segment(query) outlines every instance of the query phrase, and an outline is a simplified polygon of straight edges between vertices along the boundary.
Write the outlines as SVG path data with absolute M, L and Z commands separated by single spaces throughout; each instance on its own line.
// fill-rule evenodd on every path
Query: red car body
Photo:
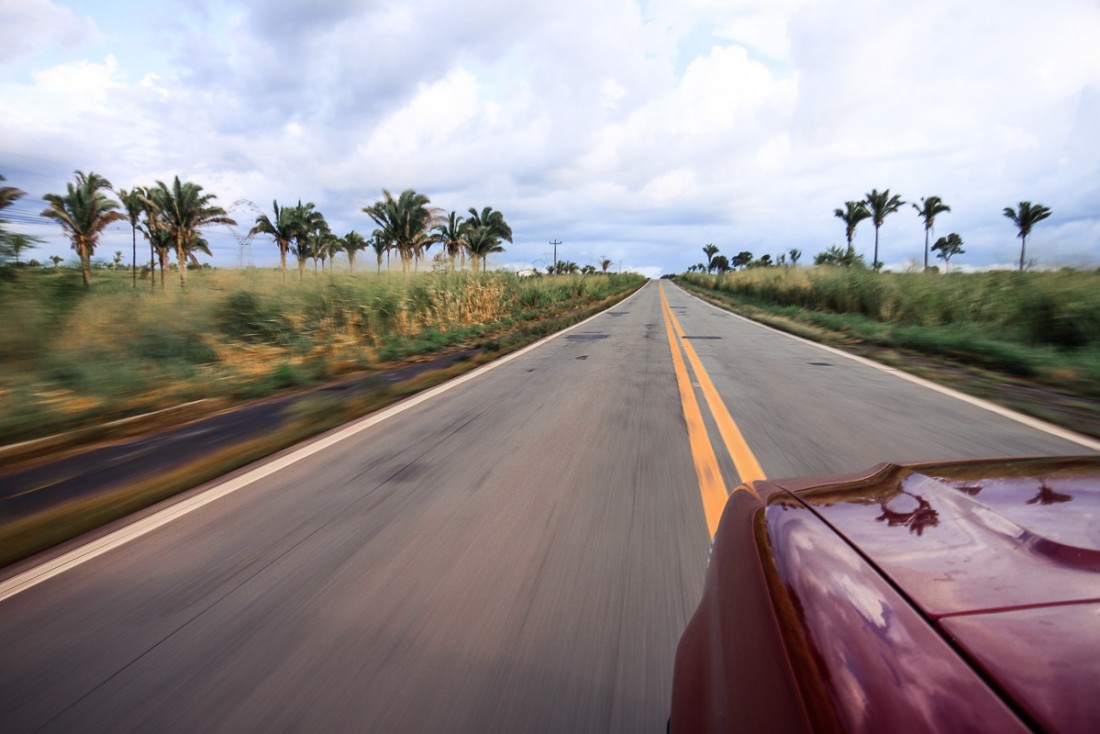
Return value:
M 813 480 L 762 481 L 732 494 L 714 539 L 702 601 L 683 634 L 676 654 L 670 732 L 749 731 L 942 732 L 1100 732 L 1100 457 L 878 466 L 866 474 Z

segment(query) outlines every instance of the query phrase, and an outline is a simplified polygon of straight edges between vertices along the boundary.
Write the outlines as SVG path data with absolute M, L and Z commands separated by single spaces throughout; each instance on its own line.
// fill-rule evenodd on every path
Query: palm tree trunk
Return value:
M 83 284 L 86 288 L 90 287 L 90 258 L 85 247 L 81 245 L 78 253 L 80 257 L 82 265 Z
M 150 272 L 151 290 L 155 290 L 156 278 L 156 268 L 155 253 L 152 241 L 150 239 Z
M 132 285 L 133 289 L 136 289 L 136 228 L 132 227 Z
M 879 228 L 876 224 L 875 231 L 874 260 L 873 261 L 872 268 L 876 271 L 878 270 L 878 266 L 879 232 Z
M 186 288 L 186 263 L 184 249 L 178 237 L 177 238 L 177 255 L 180 283 L 181 288 Z
M 1026 236 L 1021 235 L 1021 254 L 1020 258 L 1019 273 L 1024 271 L 1025 258 L 1026 242 Z
M 930 228 L 926 226 L 926 233 L 924 247 L 924 269 L 927 270 L 929 266 L 928 264 L 929 246 Z

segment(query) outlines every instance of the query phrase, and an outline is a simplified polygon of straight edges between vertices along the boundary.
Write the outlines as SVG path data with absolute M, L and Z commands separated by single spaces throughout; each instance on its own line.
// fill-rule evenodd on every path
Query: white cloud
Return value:
M 844 237 L 832 209 L 875 188 L 890 188 L 909 200 L 937 193 L 953 207 L 936 231 L 961 233 L 968 245 L 958 265 L 1009 262 L 1018 243 L 1000 209 L 1022 199 L 1043 202 L 1056 214 L 1035 231 L 1037 259 L 1100 260 L 1100 142 L 1094 134 L 1100 108 L 1100 8 L 1088 0 L 1051 0 L 1039 14 L 1024 0 L 908 4 L 881 0 L 651 0 L 517 4 L 496 0 L 461 5 L 440 0 L 411 4 L 270 0 L 245 4 L 224 0 L 174 7 L 174 16 L 138 29 L 159 56 L 144 57 L 101 36 L 86 31 L 122 15 L 146 23 L 137 3 L 84 21 L 45 1 L 17 0 L 3 7 L 57 19 L 51 30 L 20 41 L 26 73 L 0 83 L 0 167 L 6 153 L 45 156 L 65 170 L 94 168 L 126 185 L 179 175 L 199 181 L 226 202 L 310 199 L 342 226 L 366 226 L 358 209 L 387 189 L 418 188 L 448 210 L 489 204 L 507 213 L 518 239 L 507 260 L 539 259 L 546 239 L 568 239 L 572 260 L 608 255 L 641 268 L 678 270 L 696 261 L 700 245 L 711 240 L 727 251 L 781 252 L 798 246 L 806 259 Z M 888 220 L 880 235 L 884 260 L 902 263 L 923 252 L 923 229 L 909 207 Z M 869 251 L 873 231 L 868 226 L 857 232 L 856 247 Z
M 5 0 L 0 6 L 0 64 L 8 64 L 54 45 L 77 46 L 101 38 L 94 22 L 87 18 L 78 18 L 67 8 L 59 7 L 48 0 Z

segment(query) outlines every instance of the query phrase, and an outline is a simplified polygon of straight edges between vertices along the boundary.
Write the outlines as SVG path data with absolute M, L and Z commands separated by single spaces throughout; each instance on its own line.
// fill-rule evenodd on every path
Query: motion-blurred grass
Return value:
M 641 284 L 637 275 L 523 278 L 508 273 L 356 274 L 307 274 L 304 284 L 271 269 L 193 271 L 186 290 L 140 282 L 135 290 L 127 272 L 97 271 L 92 289 L 83 289 L 78 271 L 26 271 L 0 282 L 0 445 L 98 422 L 154 410 L 202 398 L 251 399 L 283 389 L 311 384 L 342 374 L 455 348 L 498 345 L 504 335 Z
M 808 268 L 756 268 L 720 276 L 693 274 L 682 276 L 682 281 L 786 320 L 875 345 L 905 349 L 951 359 L 1018 376 L 1036 379 L 1089 395 L 1100 395 L 1100 273 L 1079 271 L 962 273 L 943 275 L 932 273 L 884 273 L 828 267 Z

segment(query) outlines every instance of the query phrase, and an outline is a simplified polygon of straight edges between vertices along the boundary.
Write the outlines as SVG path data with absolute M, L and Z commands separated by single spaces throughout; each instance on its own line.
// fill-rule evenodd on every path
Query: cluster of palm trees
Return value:
M 786 253 L 780 254 L 773 260 L 772 255 L 766 254 L 756 259 L 751 251 L 742 251 L 730 258 L 719 254 L 719 248 L 711 242 L 702 247 L 702 251 L 708 260 L 704 263 L 699 263 L 688 267 L 687 272 L 725 273 L 740 267 L 763 267 L 786 266 L 788 262 L 796 266 L 802 254 L 801 250 L 793 248 Z
M 84 286 L 90 285 L 91 259 L 105 228 L 113 222 L 128 219 L 133 231 L 134 258 L 136 262 L 136 233 L 141 231 L 150 244 L 151 266 L 160 258 L 162 288 L 170 252 L 176 254 L 181 288 L 186 285 L 186 265 L 189 260 L 197 265 L 196 252 L 210 253 L 207 242 L 201 235 L 201 229 L 212 224 L 235 224 L 224 209 L 212 203 L 216 196 L 203 192 L 203 187 L 192 182 L 181 182 L 178 175 L 170 186 L 158 180 L 154 186 L 118 190 L 118 202 L 107 194 L 113 191 L 110 181 L 94 172 L 75 171 L 75 182 L 68 183 L 65 194 L 48 194 L 43 197 L 48 206 L 40 215 L 54 220 L 62 227 L 81 263 Z
M 489 254 L 503 251 L 502 240 L 512 242 L 512 232 L 501 212 L 485 207 L 480 212 L 470 207 L 468 219 L 453 211 L 444 216 L 441 210 L 429 206 L 431 200 L 425 195 L 408 188 L 396 197 L 384 189 L 382 199 L 362 209 L 378 226 L 367 239 L 355 229 L 340 237 L 335 234 L 312 202 L 281 208 L 277 201 L 273 201 L 273 216 L 259 215 L 248 235 L 265 234 L 271 236 L 279 249 L 281 266 L 285 276 L 287 253 L 297 255 L 300 279 L 307 259 L 332 262 L 337 253 L 342 252 L 348 257 L 350 271 L 354 272 L 356 253 L 369 247 L 375 254 L 379 273 L 384 259 L 396 252 L 404 272 L 418 268 L 432 244 L 443 245 L 443 256 L 452 269 L 461 255 L 463 268 L 468 255 L 475 271 L 481 268 Z
M 392 251 L 400 257 L 403 271 L 417 267 L 430 246 L 439 242 L 444 248 L 443 260 L 453 268 L 461 255 L 463 268 L 468 256 L 475 271 L 483 268 L 489 254 L 503 251 L 502 241 L 512 242 L 512 232 L 502 213 L 486 206 L 479 211 L 470 207 L 468 218 L 431 207 L 428 197 L 410 189 L 395 197 L 385 190 L 381 200 L 362 208 L 378 226 L 367 239 L 354 230 L 338 237 L 312 202 L 281 207 L 275 200 L 272 215 L 259 214 L 248 236 L 270 235 L 279 249 L 280 263 L 285 279 L 288 253 L 296 256 L 301 280 L 308 260 L 331 263 L 339 252 L 345 253 L 354 272 L 356 254 L 369 246 L 375 252 L 379 268 Z M 187 262 L 198 265 L 196 253 L 212 254 L 201 231 L 211 224 L 237 225 L 225 209 L 214 204 L 215 196 L 204 191 L 202 186 L 176 177 L 171 185 L 158 180 L 154 186 L 118 190 L 116 200 L 111 182 L 97 173 L 77 171 L 65 193 L 43 196 L 49 207 L 41 213 L 60 224 L 80 260 L 85 287 L 90 284 L 91 261 L 104 230 L 114 222 L 128 220 L 132 229 L 133 261 L 136 265 L 137 235 L 140 231 L 150 245 L 150 270 L 160 264 L 162 289 L 170 255 L 175 252 L 181 287 L 186 285 Z M 0 211 L 24 194 L 21 190 L 6 186 L 0 188 Z M 6 232 L 0 219 L 0 247 L 16 235 Z
M 408 188 L 395 198 L 388 190 L 383 190 L 382 199 L 362 209 L 378 226 L 372 234 L 372 245 L 377 255 L 380 269 L 383 254 L 394 250 L 400 258 L 403 272 L 407 272 L 411 264 L 415 269 L 431 245 L 439 243 L 443 248 L 442 255 L 453 270 L 457 259 L 461 256 L 461 266 L 465 267 L 467 256 L 474 271 L 483 269 L 490 254 L 504 251 L 502 241 L 512 242 L 512 231 L 501 212 L 489 207 L 478 210 L 473 207 L 468 209 L 468 217 L 459 216 L 454 210 L 444 215 L 442 210 L 428 206 L 431 200 L 425 195 Z
M 873 267 L 877 270 L 882 264 L 878 257 L 879 247 L 879 231 L 887 216 L 897 212 L 905 203 L 898 194 L 891 195 L 889 189 L 882 191 L 873 188 L 862 200 L 845 202 L 845 207 L 835 209 L 833 214 L 844 222 L 847 245 L 846 261 L 851 264 L 855 259 L 853 241 L 857 224 L 870 218 L 875 229 L 875 237 Z M 913 203 L 912 207 L 923 221 L 925 230 L 924 269 L 928 268 L 930 250 L 943 259 L 948 266 L 951 257 L 964 252 L 962 239 L 956 232 L 941 238 L 930 248 L 929 244 L 936 216 L 952 211 L 939 196 L 930 196 L 921 199 L 920 205 Z M 1050 208 L 1022 200 L 1018 208 L 1006 207 L 1003 212 L 1017 227 L 1022 243 L 1019 269 L 1023 270 L 1025 266 L 1026 239 L 1035 224 L 1051 215 Z
M 598 273 L 608 273 L 613 261 L 609 258 L 603 257 L 599 262 L 599 269 L 594 265 L 590 264 L 586 264 L 582 266 L 572 261 L 559 260 L 554 265 L 546 265 L 545 268 L 548 275 L 592 275 Z

